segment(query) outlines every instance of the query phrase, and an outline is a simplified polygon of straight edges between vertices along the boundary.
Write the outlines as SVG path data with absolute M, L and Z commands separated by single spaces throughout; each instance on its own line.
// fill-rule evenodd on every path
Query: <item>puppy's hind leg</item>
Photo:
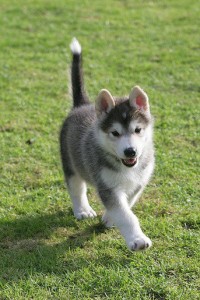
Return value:
M 74 214 L 77 219 L 91 218 L 96 217 L 96 213 L 90 206 L 87 197 L 87 189 L 86 184 L 78 175 L 74 175 L 69 178 L 68 177 L 67 183 L 68 185 L 69 193 L 71 197 L 73 205 L 73 210 Z

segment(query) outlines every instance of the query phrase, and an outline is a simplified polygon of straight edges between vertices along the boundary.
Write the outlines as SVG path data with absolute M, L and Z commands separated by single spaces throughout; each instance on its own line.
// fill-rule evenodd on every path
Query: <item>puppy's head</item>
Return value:
M 96 113 L 99 121 L 98 126 L 99 126 L 100 142 L 106 151 L 113 155 L 127 167 L 135 167 L 138 163 L 143 152 L 143 150 L 148 140 L 152 138 L 152 118 L 150 112 L 149 102 L 147 94 L 139 87 L 135 86 L 128 97 L 119 99 L 115 99 L 108 90 L 102 90 L 99 94 L 96 101 Z

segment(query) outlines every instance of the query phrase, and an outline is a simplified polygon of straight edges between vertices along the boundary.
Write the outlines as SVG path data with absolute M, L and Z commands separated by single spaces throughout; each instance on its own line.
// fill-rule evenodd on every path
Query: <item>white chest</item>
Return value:
M 150 164 L 150 165 L 143 170 L 137 167 L 136 168 L 132 168 L 122 167 L 122 169 L 118 172 L 111 170 L 107 168 L 102 169 L 101 174 L 101 178 L 106 185 L 110 188 L 112 188 L 120 190 L 126 193 L 127 194 L 131 194 L 134 190 L 138 188 L 139 185 L 143 187 L 147 184 L 150 178 L 153 169 L 153 165 Z

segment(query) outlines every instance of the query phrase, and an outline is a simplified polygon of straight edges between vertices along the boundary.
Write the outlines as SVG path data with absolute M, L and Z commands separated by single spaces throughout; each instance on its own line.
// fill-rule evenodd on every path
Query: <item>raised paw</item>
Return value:
M 81 208 L 74 210 L 74 216 L 79 220 L 87 218 L 93 218 L 97 216 L 96 212 L 89 206 L 88 207 L 82 208 Z
M 148 237 L 143 234 L 143 235 L 138 236 L 134 237 L 133 238 L 131 242 L 127 243 L 130 250 L 135 251 L 145 250 L 151 247 L 152 246 L 152 242 L 151 241 Z

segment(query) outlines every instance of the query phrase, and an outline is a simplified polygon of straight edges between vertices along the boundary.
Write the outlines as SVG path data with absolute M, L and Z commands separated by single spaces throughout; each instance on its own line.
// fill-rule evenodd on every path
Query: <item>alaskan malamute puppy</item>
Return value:
M 102 219 L 106 227 L 117 226 L 125 240 L 129 248 L 134 251 L 146 249 L 152 245 L 151 241 L 142 231 L 138 219 L 131 209 L 138 199 L 149 180 L 152 174 L 154 167 L 154 152 L 152 136 L 153 132 L 153 119 L 150 113 L 148 96 L 139 86 L 135 86 L 131 91 L 129 96 L 120 98 L 115 97 L 106 89 L 101 90 L 96 100 L 95 105 L 90 104 L 84 89 L 82 71 L 82 65 L 81 46 L 77 40 L 73 39 L 70 46 L 73 56 L 71 78 L 72 78 L 73 106 L 72 110 L 64 122 L 61 130 L 60 139 L 61 156 L 65 178 L 72 201 L 74 214 L 77 219 L 92 218 L 96 216 L 96 212 L 91 207 L 88 202 L 87 193 L 86 182 L 94 185 L 105 208 L 105 212 Z

